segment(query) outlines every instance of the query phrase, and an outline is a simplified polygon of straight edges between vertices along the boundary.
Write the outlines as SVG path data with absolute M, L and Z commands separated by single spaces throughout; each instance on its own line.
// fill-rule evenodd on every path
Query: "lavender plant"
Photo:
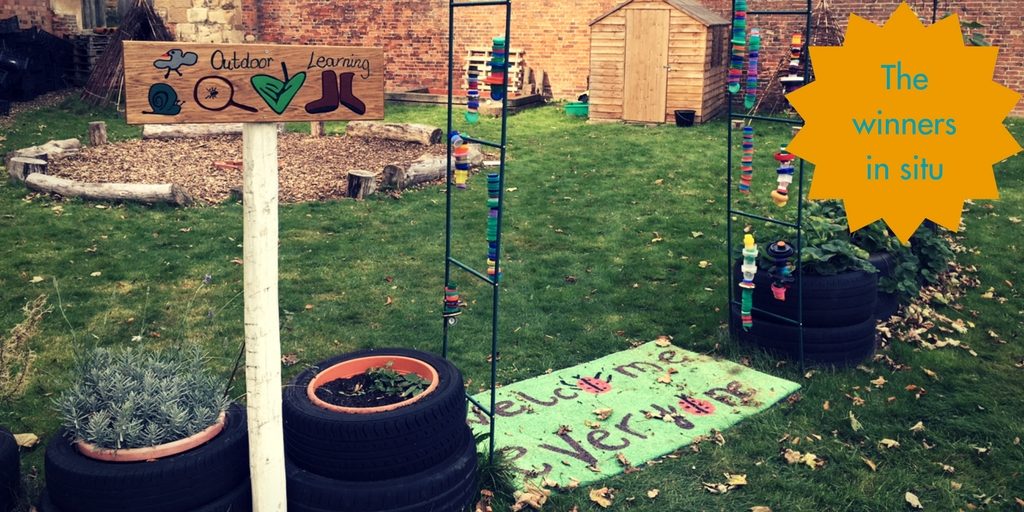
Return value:
M 230 402 L 224 395 L 224 384 L 207 369 L 207 357 L 197 349 L 180 352 L 129 350 L 95 349 L 81 361 L 80 379 L 54 401 L 69 438 L 81 439 L 100 447 L 110 449 L 124 449 L 148 447 L 175 441 L 195 434 L 213 425 Z

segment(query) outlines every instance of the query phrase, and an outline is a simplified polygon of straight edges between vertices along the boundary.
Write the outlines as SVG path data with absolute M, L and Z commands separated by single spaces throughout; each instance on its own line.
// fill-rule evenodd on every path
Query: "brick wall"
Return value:
M 340 0 L 333 2 L 318 0 L 263 0 L 243 8 L 244 25 L 249 32 L 264 41 L 383 46 L 388 56 L 387 85 L 390 89 L 443 85 L 446 75 L 447 0 L 405 0 L 398 2 L 380 2 L 376 0 Z M 572 98 L 586 89 L 589 70 L 589 21 L 618 4 L 621 0 L 518 0 L 514 3 L 512 46 L 526 51 L 526 59 L 538 88 L 555 98 Z M 1020 3 L 1000 0 L 939 1 L 939 17 L 950 11 L 987 26 L 982 31 L 1000 50 L 995 79 L 1018 91 L 1024 91 L 1024 17 L 1014 6 Z M 467 47 L 488 46 L 491 37 L 503 33 L 504 7 L 475 7 L 456 10 L 456 53 L 459 69 Z M 764 79 L 788 49 L 789 36 L 800 27 L 800 18 L 784 17 L 762 22 Z M 844 30 L 850 13 L 854 12 L 876 23 L 884 21 L 899 4 L 900 0 L 829 0 L 840 30 Z M 751 9 L 791 9 L 802 3 L 791 0 L 750 0 Z M 909 0 L 909 4 L 929 23 L 931 18 L 932 0 Z M 702 0 L 706 6 L 729 19 L 731 0 Z M 1014 112 L 1024 116 L 1023 100 Z
M 24 29 L 35 26 L 47 31 L 52 31 L 52 18 L 53 14 L 49 7 L 49 0 L 2 0 L 0 3 L 0 19 L 5 19 L 14 16 L 18 17 L 20 27 Z

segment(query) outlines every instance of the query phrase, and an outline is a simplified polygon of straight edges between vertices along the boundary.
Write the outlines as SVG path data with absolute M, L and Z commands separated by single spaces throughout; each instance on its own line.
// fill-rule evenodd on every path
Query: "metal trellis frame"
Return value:
M 467 393 L 468 401 L 489 417 L 489 459 L 493 460 L 495 445 L 495 414 L 498 348 L 499 338 L 498 334 L 501 262 L 501 253 L 507 145 L 508 91 L 509 74 L 507 66 L 503 79 L 504 95 L 502 99 L 500 142 L 493 142 L 462 135 L 464 141 L 497 149 L 501 152 L 498 169 L 499 181 L 497 227 L 495 240 L 496 246 L 494 261 L 495 274 L 493 278 L 452 257 L 452 161 L 453 149 L 450 135 L 454 129 L 453 115 L 455 20 L 456 9 L 483 6 L 505 6 L 505 30 L 504 34 L 506 51 L 511 48 L 510 35 L 512 7 L 512 0 L 491 0 L 461 1 L 449 0 L 447 106 L 447 123 L 446 140 L 447 147 L 445 241 L 445 285 L 451 281 L 453 267 L 463 270 L 488 284 L 492 291 L 490 379 L 490 401 L 488 406 L 482 404 Z M 447 359 L 451 323 L 449 318 L 444 318 L 442 355 Z
M 727 129 L 727 225 L 726 267 L 728 275 L 730 312 L 733 305 L 739 306 L 740 302 L 736 297 L 736 284 L 733 270 L 733 215 L 766 222 L 792 229 L 796 233 L 795 253 L 796 263 L 794 271 L 797 305 L 796 318 L 791 318 L 766 311 L 755 306 L 751 309 L 759 313 L 796 326 L 798 331 L 799 359 L 801 370 L 805 369 L 803 310 L 802 275 L 800 264 L 803 246 L 803 222 L 805 167 L 804 159 L 799 159 L 796 202 L 797 212 L 795 223 L 759 215 L 734 208 L 733 201 L 733 134 L 732 119 L 738 119 L 750 121 L 756 120 L 773 123 L 782 123 L 803 126 L 803 120 L 778 117 L 738 113 L 734 112 L 734 93 L 727 91 L 728 116 Z M 807 49 L 804 56 L 803 70 L 805 87 L 811 80 L 809 61 L 812 30 L 812 0 L 805 0 L 805 10 L 772 10 L 762 11 L 748 10 L 746 15 L 783 16 L 805 16 L 804 41 Z M 736 0 L 732 0 L 732 12 L 736 11 Z M 738 95 L 743 95 L 742 89 Z

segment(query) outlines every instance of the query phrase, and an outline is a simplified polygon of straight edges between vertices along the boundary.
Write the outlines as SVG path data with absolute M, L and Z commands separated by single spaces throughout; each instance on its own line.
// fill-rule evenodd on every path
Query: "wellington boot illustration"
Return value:
M 339 90 L 336 72 L 332 70 L 324 70 L 321 77 L 322 83 L 322 96 L 320 99 L 307 103 L 305 107 L 306 112 L 310 114 L 319 114 L 332 112 L 338 108 L 339 104 Z
M 366 108 L 364 103 L 353 94 L 353 87 L 354 73 L 350 72 L 343 73 L 339 76 L 332 70 L 324 70 L 322 74 L 322 97 L 306 105 L 305 110 L 311 114 L 319 114 L 332 112 L 342 105 L 359 115 L 365 114 Z

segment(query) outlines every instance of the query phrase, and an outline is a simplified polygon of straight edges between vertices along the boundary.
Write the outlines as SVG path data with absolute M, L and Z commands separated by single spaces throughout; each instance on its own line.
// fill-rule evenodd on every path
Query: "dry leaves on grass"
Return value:
M 898 441 L 888 438 L 883 438 L 879 443 L 880 447 L 888 449 L 895 449 L 900 447 L 900 443 Z
M 598 408 L 593 411 L 593 414 L 596 415 L 599 420 L 605 420 L 609 418 L 613 413 L 613 409 L 609 408 Z
M 589 495 L 590 500 L 598 505 L 602 508 L 606 508 L 612 505 L 614 498 L 613 489 L 606 487 L 591 489 Z
M 14 434 L 15 441 L 17 445 L 22 448 L 31 448 L 35 446 L 40 442 L 40 438 L 36 434 L 30 433 L 23 433 L 21 434 Z
M 213 167 L 215 161 L 242 159 L 242 145 L 240 136 L 218 136 L 199 139 L 133 140 L 86 148 L 76 154 L 56 156 L 50 167 L 54 175 L 89 182 L 176 183 L 203 201 L 218 203 L 229 199 L 232 188 L 242 186 L 242 170 Z M 444 145 L 424 146 L 418 144 L 372 139 L 357 139 L 335 136 L 314 138 L 304 134 L 288 133 L 279 136 L 280 200 L 285 203 L 333 199 L 346 196 L 347 171 L 355 169 L 364 169 L 379 173 L 386 164 L 412 162 L 426 153 L 440 155 L 444 150 Z
M 915 494 L 908 491 L 905 494 L 905 500 L 910 507 L 914 509 L 922 509 L 924 508 L 918 497 Z
M 550 490 L 544 489 L 532 483 L 527 482 L 525 488 L 515 493 L 516 501 L 513 505 L 511 511 L 516 512 L 526 510 L 541 510 L 551 494 Z
M 722 483 L 714 483 L 702 482 L 704 490 L 712 494 L 724 494 L 748 484 L 747 479 L 745 474 L 735 474 L 723 473 L 726 478 L 726 482 Z
M 656 488 L 648 490 L 646 494 L 648 498 L 653 499 L 657 498 L 660 493 L 659 489 Z

